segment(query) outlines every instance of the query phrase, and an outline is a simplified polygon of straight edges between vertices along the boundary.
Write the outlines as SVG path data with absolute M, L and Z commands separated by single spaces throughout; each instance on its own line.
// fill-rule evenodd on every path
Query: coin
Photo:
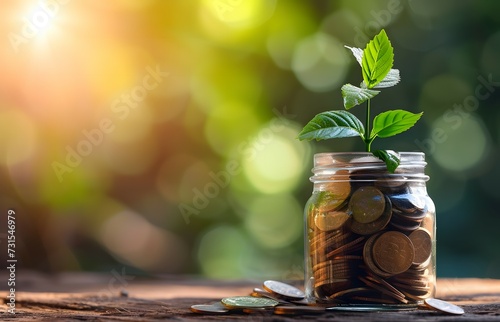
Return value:
M 432 215 L 427 213 L 423 220 L 422 219 L 421 226 L 423 228 L 428 230 L 426 231 L 432 232 L 434 229 L 434 219 Z
M 318 208 L 321 212 L 325 212 L 334 210 L 341 206 L 344 202 L 349 196 L 351 192 L 351 185 L 349 181 L 337 181 L 333 182 L 329 182 L 323 185 L 323 191 L 318 192 L 317 202 Z
M 428 284 L 428 282 L 426 282 L 419 280 L 415 280 L 410 284 L 395 278 L 391 281 L 394 286 L 396 286 L 401 289 L 408 290 L 419 290 L 417 289 L 427 290 L 429 289 Z
M 390 178 L 379 178 L 375 180 L 375 186 L 379 189 L 384 193 L 398 194 L 409 193 L 409 188 L 407 182 L 403 180 L 397 180 Z
M 364 186 L 356 190 L 351 197 L 349 203 L 349 208 L 355 221 L 363 224 L 370 223 L 376 220 L 384 213 L 386 202 L 383 194 L 376 188 L 372 186 Z
M 279 281 L 268 280 L 263 283 L 264 289 L 271 293 L 276 294 L 284 298 L 289 299 L 298 300 L 302 299 L 306 296 L 303 291 L 293 286 Z
M 363 224 L 355 220 L 351 221 L 350 230 L 355 233 L 361 235 L 370 235 L 380 231 L 385 228 L 391 219 L 392 213 L 392 207 L 389 198 L 385 196 L 385 203 L 386 201 L 384 213 L 376 220 L 372 222 Z
M 312 314 L 321 314 L 325 312 L 325 308 L 324 307 L 316 306 L 277 306 L 274 310 L 275 315 L 276 314 L 285 315 L 291 315 Z
M 216 302 L 218 303 L 209 304 L 193 305 L 191 307 L 191 311 L 195 313 L 210 314 L 224 314 L 229 312 L 229 310 L 220 303 Z
M 428 231 L 422 228 L 419 228 L 411 233 L 408 237 L 413 244 L 415 251 L 415 255 L 414 259 L 413 264 L 418 265 L 424 264 L 430 257 L 432 252 L 432 239 Z
M 400 292 L 397 293 L 382 286 L 378 284 L 372 282 L 365 278 L 361 277 L 359 277 L 360 280 L 368 286 L 380 292 L 381 293 L 391 297 L 392 298 L 397 300 L 405 304 L 409 302 L 405 299 L 404 294 L 400 294 Z
M 348 214 L 342 211 L 332 211 L 325 213 L 317 213 L 315 217 L 315 224 L 317 228 L 323 231 L 329 231 L 338 229 L 344 225 L 350 217 Z
M 414 220 L 406 215 L 400 211 L 396 209 L 393 209 L 392 218 L 391 216 L 390 225 L 393 227 L 397 230 L 407 232 L 411 232 L 419 228 L 420 226 L 420 221 L 418 220 Z
M 424 211 L 426 204 L 426 200 L 414 194 L 409 193 L 407 194 L 401 194 L 389 196 L 393 205 L 393 206 L 407 213 L 413 213 L 417 211 Z
M 327 285 L 332 289 L 341 288 L 345 285 L 350 285 L 351 281 L 350 280 L 346 278 L 342 279 L 338 279 L 331 277 L 330 278 L 322 280 L 318 279 L 315 283 L 315 287 L 318 287 Z
M 406 291 L 402 290 L 402 291 L 408 299 L 410 299 L 417 302 L 422 301 L 429 297 L 431 295 L 430 292 L 431 291 L 421 294 L 423 295 L 417 295 L 413 293 L 409 292 L 411 291 Z
M 279 304 L 278 301 L 272 299 L 260 297 L 244 296 L 237 296 L 233 297 L 222 298 L 221 303 L 227 308 L 232 309 L 255 308 L 270 308 L 275 306 Z
M 346 279 L 351 277 L 358 273 L 358 266 L 356 262 L 334 262 L 330 260 L 329 261 L 323 262 L 313 267 L 313 272 L 317 282 L 323 281 L 324 280 L 328 281 L 331 279 Z
M 424 300 L 425 304 L 430 308 L 446 313 L 460 315 L 465 313 L 463 309 L 460 307 L 445 301 L 433 298 L 429 298 Z
M 325 252 L 328 252 L 345 244 L 353 234 L 349 231 L 342 232 L 338 231 L 340 232 L 332 235 L 329 235 L 325 241 L 324 239 L 325 249 L 324 247 Z
M 376 265 L 384 271 L 391 274 L 399 274 L 405 272 L 412 264 L 414 260 L 414 253 L 415 253 L 413 245 L 410 239 L 402 233 L 394 231 L 389 231 L 380 235 L 375 241 L 373 245 L 373 258 Z
M 277 301 L 281 304 L 287 304 L 288 302 L 284 300 L 279 298 L 268 292 L 259 288 L 254 288 L 252 293 L 250 295 L 254 297 L 264 297 L 276 300 Z
M 312 303 L 308 300 L 305 298 L 304 299 L 298 300 L 290 300 L 291 303 L 298 305 L 311 305 Z
M 397 289 L 392 285 L 384 279 L 381 278 L 373 274 L 370 274 L 365 278 L 371 281 L 375 282 L 383 286 L 387 289 L 401 297 L 404 297 L 404 294 Z
M 365 293 L 370 290 L 369 288 L 365 287 L 355 287 L 357 288 L 352 288 L 343 290 L 335 293 L 329 296 L 332 299 L 354 294 L 359 293 Z
M 246 308 L 242 309 L 243 314 L 244 313 L 251 314 L 258 314 L 260 315 L 267 314 L 269 315 L 273 313 L 273 309 L 271 308 Z
M 373 256 L 372 251 L 373 245 L 376 240 L 380 235 L 380 233 L 373 235 L 366 241 L 366 242 L 363 249 L 363 259 L 369 270 L 377 275 L 384 277 L 390 277 L 392 274 L 386 272 L 380 269 L 375 263 L 373 259 Z
M 340 247 L 333 250 L 327 254 L 327 258 L 330 258 L 336 255 L 349 253 L 350 250 L 355 249 L 356 245 L 361 245 L 360 243 L 366 238 L 363 236 L 360 237 L 350 242 L 345 244 Z

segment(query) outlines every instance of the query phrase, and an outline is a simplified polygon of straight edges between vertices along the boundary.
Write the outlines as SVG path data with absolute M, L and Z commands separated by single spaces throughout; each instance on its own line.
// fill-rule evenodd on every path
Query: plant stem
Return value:
M 366 118 L 365 137 L 365 142 L 366 152 L 371 152 L 371 143 L 372 141 L 369 136 L 370 134 L 370 99 L 368 99 L 367 102 Z

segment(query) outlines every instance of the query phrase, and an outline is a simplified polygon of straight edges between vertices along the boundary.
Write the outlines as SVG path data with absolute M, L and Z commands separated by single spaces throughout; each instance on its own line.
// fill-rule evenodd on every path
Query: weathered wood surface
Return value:
M 156 280 L 122 279 L 115 277 L 96 275 L 69 274 L 56 277 L 41 277 L 24 280 L 16 291 L 16 315 L 7 313 L 7 305 L 2 305 L 0 321 L 154 321 L 169 320 L 184 321 L 207 320 L 243 320 L 276 321 L 313 320 L 322 321 L 500 321 L 500 280 L 472 279 L 439 279 L 438 284 L 438 292 L 437 297 L 462 306 L 467 314 L 460 316 L 452 316 L 433 311 L 421 310 L 401 312 L 345 313 L 341 312 L 329 313 L 318 316 L 283 316 L 268 314 L 199 315 L 191 312 L 189 308 L 194 304 L 210 303 L 226 296 L 247 295 L 253 288 L 261 286 L 259 281 L 251 282 L 211 281 L 196 279 L 160 279 Z M 0 295 L 4 302 L 8 293 L 1 290 Z

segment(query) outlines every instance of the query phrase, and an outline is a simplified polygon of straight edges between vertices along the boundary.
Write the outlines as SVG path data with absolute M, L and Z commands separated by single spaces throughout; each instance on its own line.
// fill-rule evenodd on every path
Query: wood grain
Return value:
M 31 282 L 27 283 L 16 292 L 16 312 L 15 316 L 6 312 L 5 303 L 0 313 L 0 320 L 5 321 L 162 321 L 174 320 L 178 321 L 215 320 L 241 320 L 256 319 L 264 321 L 293 321 L 297 320 L 336 321 L 449 321 L 458 319 L 470 321 L 500 321 L 500 280 L 478 279 L 438 279 L 438 298 L 460 305 L 465 309 L 466 315 L 459 317 L 455 317 L 428 310 L 418 310 L 406 312 L 348 313 L 326 313 L 320 316 L 279 316 L 268 313 L 219 315 L 200 315 L 190 312 L 189 307 L 194 304 L 202 304 L 217 301 L 226 296 L 246 295 L 255 287 L 259 287 L 261 283 L 257 281 L 216 281 L 188 278 L 169 278 L 150 280 L 139 280 L 138 278 L 123 285 L 110 287 L 110 276 L 77 274 L 69 274 L 62 277 L 31 277 Z M 8 292 L 2 291 L 0 295 L 4 302 Z

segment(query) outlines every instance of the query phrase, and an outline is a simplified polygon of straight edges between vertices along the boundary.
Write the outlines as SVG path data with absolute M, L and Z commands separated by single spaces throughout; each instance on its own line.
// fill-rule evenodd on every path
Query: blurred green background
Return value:
M 327 1 L 227 0 L 3 1 L 0 16 L 0 187 L 2 260 L 6 259 L 6 210 L 15 209 L 17 217 L 17 252 L 21 268 L 47 272 L 72 271 L 105 271 L 125 267 L 134 274 L 198 274 L 213 278 L 301 279 L 303 266 L 302 209 L 313 188 L 309 179 L 313 153 L 328 151 L 363 151 L 359 138 L 308 143 L 295 140 L 298 132 L 317 112 L 343 108 L 340 87 L 345 83 L 360 84 L 361 69 L 344 45 L 360 47 L 385 27 L 395 51 L 395 67 L 401 71 L 402 83 L 383 91 L 373 102 L 373 111 L 400 108 L 425 114 L 415 128 L 394 138 L 375 141 L 373 148 L 389 148 L 401 151 L 424 151 L 427 155 L 428 190 L 438 209 L 438 277 L 500 277 L 499 201 L 500 169 L 498 162 L 500 131 L 500 28 L 499 1 L 401 1 Z

